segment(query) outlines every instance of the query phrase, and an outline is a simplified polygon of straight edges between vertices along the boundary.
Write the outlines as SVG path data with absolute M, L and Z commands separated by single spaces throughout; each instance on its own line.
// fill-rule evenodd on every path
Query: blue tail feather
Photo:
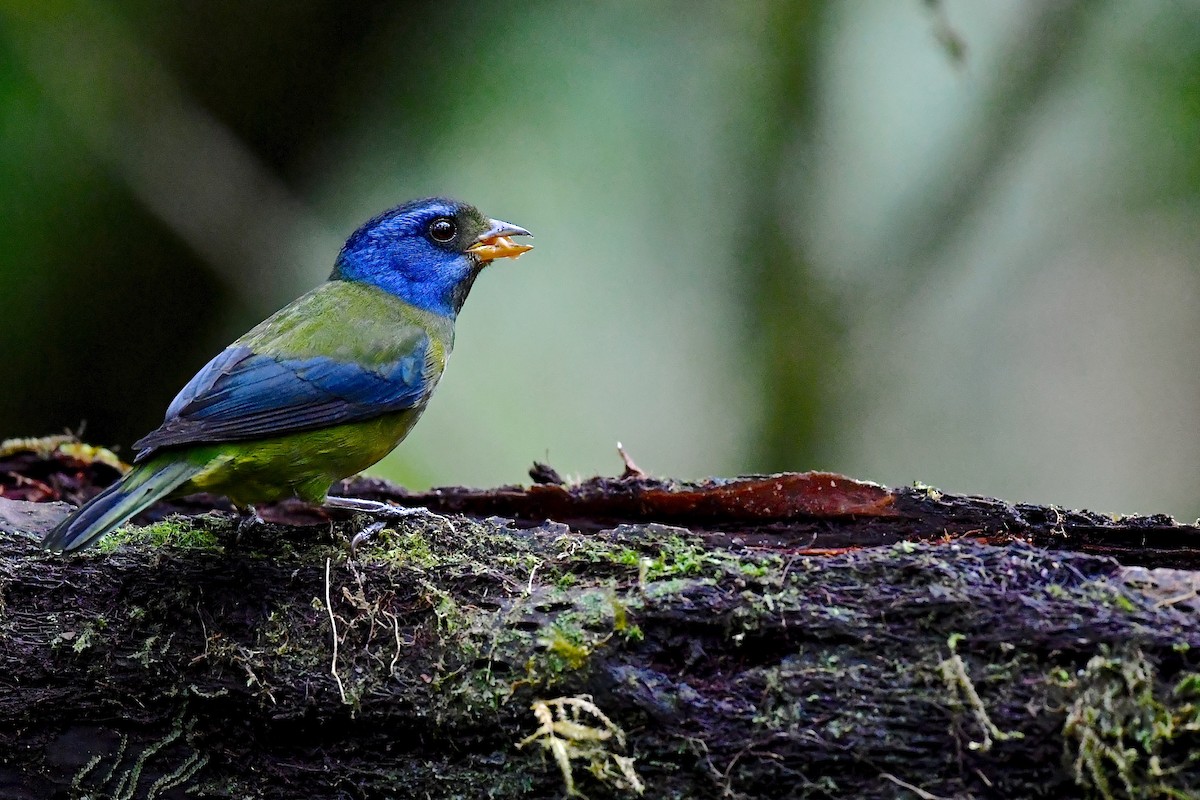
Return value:
M 198 472 L 199 468 L 185 462 L 157 460 L 137 468 L 79 508 L 46 535 L 42 542 L 43 548 L 57 552 L 66 552 L 85 548 L 124 523 L 130 518 L 171 493 Z

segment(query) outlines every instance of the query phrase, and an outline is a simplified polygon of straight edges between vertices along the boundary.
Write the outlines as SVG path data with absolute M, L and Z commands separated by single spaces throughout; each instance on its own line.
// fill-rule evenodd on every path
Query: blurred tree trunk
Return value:
M 824 415 L 842 357 L 835 343 L 839 340 L 837 302 L 806 256 L 804 242 L 797 238 L 802 210 L 796 208 L 791 183 L 804 180 L 817 99 L 815 71 L 822 55 L 819 48 L 829 12 L 826 2 L 785 2 L 772 3 L 761 24 L 762 53 L 745 117 L 752 121 L 740 141 L 745 160 L 741 216 L 746 234 L 735 238 L 738 261 L 745 264 L 749 339 L 745 346 L 750 362 L 758 368 L 763 399 L 762 422 L 754 451 L 763 470 L 782 470 L 823 461 L 832 454 L 820 451 L 830 440 Z
M 991 80 L 966 133 L 955 138 L 955 150 L 946 153 L 938 171 L 914 189 L 912 201 L 901 206 L 893 218 L 866 222 L 873 228 L 863 234 L 883 242 L 872 274 L 884 279 L 840 293 L 816 267 L 805 240 L 812 154 L 818 123 L 818 68 L 827 61 L 833 7 L 818 0 L 791 2 L 775 2 L 764 18 L 756 94 L 746 104 L 746 135 L 737 139 L 745 174 L 742 217 L 747 235 L 737 237 L 737 258 L 746 264 L 747 357 L 759 366 L 763 405 L 760 429 L 753 453 L 762 470 L 796 469 L 797 465 L 829 464 L 837 454 L 839 419 L 857 404 L 844 370 L 848 361 L 842 327 L 858 313 L 896 320 L 912 300 L 945 276 L 934 272 L 943 255 L 991 197 L 1015 149 L 1019 148 L 1078 48 L 1089 39 L 1081 33 L 1104 6 L 1071 0 L 1036 5 L 1000 63 L 1007 68 Z M 947 58 L 970 60 L 970 52 L 954 42 L 947 44 Z M 943 20 L 930 28 L 931 44 Z M 858 312 L 845 310 L 846 302 L 855 302 Z

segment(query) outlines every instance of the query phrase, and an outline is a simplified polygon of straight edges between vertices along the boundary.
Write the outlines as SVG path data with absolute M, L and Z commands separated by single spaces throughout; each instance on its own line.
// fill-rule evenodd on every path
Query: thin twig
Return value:
M 1196 598 L 1199 595 L 1197 589 L 1193 589 L 1189 592 L 1172 597 L 1166 598 L 1155 603 L 1152 607 L 1157 610 Z
M 917 795 L 922 800 L 949 800 L 933 794 L 919 787 L 905 781 L 892 774 L 886 772 L 882 772 L 881 777 Z

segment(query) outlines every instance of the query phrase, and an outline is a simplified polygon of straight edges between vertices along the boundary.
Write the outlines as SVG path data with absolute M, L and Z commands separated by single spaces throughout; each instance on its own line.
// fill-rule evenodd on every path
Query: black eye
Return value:
M 430 237 L 435 241 L 441 243 L 446 243 L 453 239 L 457 233 L 457 227 L 453 220 L 443 217 L 434 220 L 430 224 L 428 230 Z

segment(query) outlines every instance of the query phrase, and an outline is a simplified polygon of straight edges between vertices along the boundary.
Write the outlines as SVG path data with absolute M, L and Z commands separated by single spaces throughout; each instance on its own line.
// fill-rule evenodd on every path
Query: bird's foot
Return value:
M 237 508 L 240 516 L 235 533 L 235 541 L 239 541 L 246 534 L 258 526 L 267 524 L 257 509 L 252 506 L 248 506 L 244 508 Z
M 443 525 L 453 534 L 457 533 L 452 522 L 448 518 L 430 511 L 423 507 L 403 507 L 384 502 L 352 498 L 330 496 L 326 498 L 325 506 L 331 508 L 355 511 L 382 518 L 371 523 L 353 536 L 350 543 L 351 557 L 356 557 L 357 548 L 371 539 L 386 527 L 387 523 L 418 516 L 436 520 Z
M 351 538 L 349 546 L 351 559 L 356 561 L 358 548 L 370 540 L 386 527 L 387 523 L 384 521 L 375 521 L 358 532 Z

